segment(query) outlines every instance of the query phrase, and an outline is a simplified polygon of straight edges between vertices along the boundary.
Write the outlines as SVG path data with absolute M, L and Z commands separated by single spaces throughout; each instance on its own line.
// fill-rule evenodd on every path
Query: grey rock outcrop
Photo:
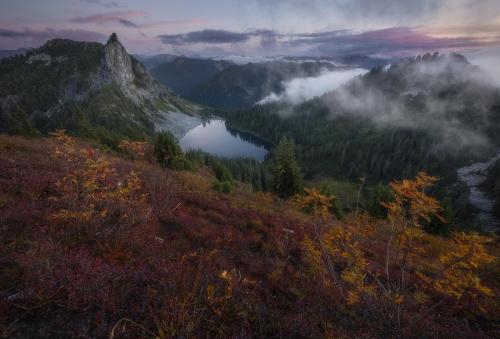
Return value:
M 135 77 L 133 71 L 131 58 L 125 49 L 118 40 L 112 42 L 108 42 L 105 48 L 105 65 L 109 71 L 111 75 L 112 80 L 122 87 L 126 87 L 133 83 Z

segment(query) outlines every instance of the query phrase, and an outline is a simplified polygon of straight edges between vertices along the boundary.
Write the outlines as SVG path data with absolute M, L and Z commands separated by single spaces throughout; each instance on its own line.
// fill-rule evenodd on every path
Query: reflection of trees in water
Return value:
M 205 128 L 207 124 L 208 124 L 212 121 L 224 121 L 223 119 L 215 117 L 216 116 L 208 115 L 201 115 L 201 118 L 202 126 Z
M 245 141 L 250 143 L 259 147 L 262 147 L 269 151 L 270 148 L 270 144 L 250 133 L 248 133 L 236 130 L 237 129 L 232 128 L 226 124 L 226 128 L 229 133 L 234 137 L 238 137 Z

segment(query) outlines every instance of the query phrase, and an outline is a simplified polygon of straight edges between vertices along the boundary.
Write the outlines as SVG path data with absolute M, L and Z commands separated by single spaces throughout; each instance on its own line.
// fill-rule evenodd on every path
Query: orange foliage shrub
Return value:
M 134 159 L 141 159 L 141 160 L 145 158 L 147 146 L 148 145 L 146 142 L 130 141 L 124 140 L 119 144 L 119 148 L 124 151 Z
M 390 183 L 395 201 L 384 204 L 388 211 L 387 221 L 378 226 L 383 238 L 383 254 L 374 258 L 367 250 L 374 241 L 373 234 L 374 223 L 365 217 L 354 218 L 351 225 L 328 225 L 328 198 L 313 190 L 307 191 L 307 195 L 299 200 L 302 206 L 314 206 L 310 212 L 321 217 L 324 223 L 322 232 L 316 234 L 316 240 L 306 239 L 304 244 L 308 254 L 308 261 L 323 277 L 326 287 L 331 286 L 335 288 L 339 297 L 348 305 L 352 305 L 357 316 L 371 314 L 371 318 L 390 328 L 400 328 L 404 322 L 407 327 L 417 323 L 450 298 L 455 299 L 454 307 L 471 306 L 466 301 L 474 300 L 474 304 L 479 305 L 479 312 L 487 312 L 481 305 L 481 296 L 490 297 L 494 296 L 492 290 L 482 284 L 477 274 L 478 270 L 486 264 L 491 263 L 495 258 L 486 251 L 486 245 L 492 240 L 487 237 L 474 234 L 456 233 L 453 238 L 455 244 L 450 251 L 445 251 L 437 258 L 424 258 L 425 250 L 421 241 L 425 234 L 422 223 L 429 222 L 431 216 L 439 217 L 440 206 L 437 200 L 424 193 L 437 179 L 420 172 L 415 179 Z
M 373 219 L 365 214 L 355 213 L 338 222 L 330 214 L 333 198 L 312 190 L 297 200 L 301 211 L 307 210 L 313 217 L 297 210 L 297 204 L 236 187 L 230 196 L 216 192 L 210 187 L 213 179 L 207 171 L 196 173 L 170 171 L 139 158 L 129 161 L 101 153 L 59 131 L 50 139 L 31 140 L 0 136 L 0 169 L 0 337 L 110 337 L 114 338 L 171 337 L 282 337 L 305 338 L 340 337 L 478 337 L 496 334 L 495 323 L 500 317 L 496 305 L 498 267 L 493 266 L 490 248 L 499 244 L 485 236 L 457 233 L 454 240 L 427 235 L 420 230 L 430 215 L 439 213 L 439 204 L 424 192 L 436 180 L 421 173 L 416 179 L 392 183 L 396 199 L 386 220 Z
M 101 156 L 93 149 L 76 149 L 74 140 L 63 132 L 59 131 L 53 135 L 60 144 L 52 154 L 53 159 L 62 159 L 67 165 L 67 174 L 55 184 L 60 194 L 52 199 L 65 205 L 53 215 L 54 220 L 61 224 L 66 225 L 64 230 L 69 235 L 75 237 L 72 241 L 94 241 L 100 249 L 120 246 L 115 243 L 117 233 L 125 233 L 135 226 L 145 221 L 147 207 L 145 203 L 145 196 L 141 191 L 141 182 L 136 173 L 132 170 L 125 175 L 125 180 L 120 179 L 124 176 L 118 174 L 108 158 Z M 124 238 L 123 234 L 119 237 Z

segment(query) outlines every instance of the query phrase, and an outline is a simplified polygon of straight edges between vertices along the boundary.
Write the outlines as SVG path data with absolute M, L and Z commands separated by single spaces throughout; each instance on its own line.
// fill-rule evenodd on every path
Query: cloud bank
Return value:
M 365 74 L 368 70 L 357 68 L 356 69 L 338 70 L 321 74 L 317 77 L 297 78 L 287 82 L 284 85 L 285 91 L 280 94 L 272 93 L 260 101 L 259 104 L 264 104 L 277 101 L 284 101 L 294 104 L 298 104 L 322 95 L 338 88 L 350 80 L 359 75 Z
M 81 17 L 77 17 L 69 21 L 75 23 L 96 24 L 117 23 L 126 27 L 132 27 L 136 28 L 141 27 L 135 23 L 130 20 L 133 18 L 142 17 L 146 15 L 146 12 L 142 11 L 115 11 L 117 12 L 112 12 L 97 14 Z
M 79 0 L 84 3 L 94 4 L 107 8 L 116 8 L 121 6 L 115 1 L 111 1 L 93 0 Z
M 338 56 L 357 55 L 409 56 L 429 51 L 457 51 L 472 50 L 496 45 L 500 45 L 500 36 L 494 37 L 476 36 L 440 37 L 433 36 L 418 29 L 409 27 L 392 27 L 392 28 L 373 30 L 362 32 L 357 32 L 345 29 L 341 30 L 307 33 L 282 34 L 272 30 L 264 29 L 239 32 L 209 29 L 180 34 L 170 35 L 166 34 L 157 36 L 163 44 L 177 46 L 220 45 L 222 49 L 228 44 L 245 44 L 259 46 L 266 52 L 301 55 Z
M 422 131 L 436 131 L 441 141 L 435 147 L 459 151 L 467 147 L 478 149 L 489 147 L 487 131 L 491 126 L 491 107 L 500 100 L 500 92 L 485 78 L 485 73 L 459 55 L 435 55 L 416 60 L 407 60 L 383 70 L 372 71 L 362 78 L 357 78 L 333 92 L 321 97 L 321 101 L 329 111 L 332 119 L 340 117 L 356 117 L 368 120 L 380 127 L 394 127 Z
M 46 27 L 51 27 L 55 30 L 81 29 L 99 32 L 106 35 L 116 31 L 132 51 L 143 53 L 176 53 L 193 55 L 220 48 L 227 54 L 240 54 L 249 56 L 306 55 L 344 55 L 348 54 L 407 55 L 436 50 L 461 52 L 488 48 L 493 45 L 500 46 L 500 1 L 496 0 L 244 0 L 207 1 L 203 0 L 165 1 L 115 0 L 69 0 L 32 1 L 26 6 L 27 0 L 7 2 L 0 13 L 1 28 L 18 31 L 28 28 L 32 30 L 42 30 Z M 6 48 L 16 48 L 15 44 L 9 45 L 5 42 Z
M 164 44 L 175 45 L 204 44 L 217 44 L 240 43 L 247 42 L 253 37 L 270 38 L 276 36 L 277 34 L 270 30 L 252 30 L 245 32 L 235 32 L 223 30 L 205 29 L 206 30 L 195 31 L 184 34 L 178 34 L 170 35 L 166 34 L 157 36 Z

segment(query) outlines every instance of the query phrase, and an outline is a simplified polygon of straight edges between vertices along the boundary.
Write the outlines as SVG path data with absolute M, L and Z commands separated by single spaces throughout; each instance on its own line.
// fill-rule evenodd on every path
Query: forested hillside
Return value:
M 420 59 L 414 59 L 394 65 L 387 70 L 376 68 L 364 76 L 353 80 L 340 89 L 298 106 L 289 105 L 285 103 L 257 106 L 247 111 L 224 112 L 231 126 L 252 132 L 274 143 L 287 134 L 294 138 L 301 148 L 300 156 L 304 167 L 311 175 L 316 173 L 352 177 L 369 175 L 373 180 L 399 178 L 413 175 L 420 169 L 446 176 L 462 161 L 494 151 L 500 143 L 496 129 L 500 122 L 500 92 L 495 88 L 474 78 L 465 72 L 475 72 L 474 67 L 465 60 L 449 59 L 445 56 L 430 55 Z M 435 67 L 437 72 L 425 74 L 418 71 L 420 67 Z
M 471 161 L 491 157 L 500 147 L 500 141 L 497 131 L 500 124 L 500 94 L 498 89 L 487 82 L 483 73 L 460 55 L 427 55 L 406 60 L 387 68 L 375 68 L 364 76 L 354 79 L 339 89 L 314 100 L 295 106 L 283 103 L 256 106 L 248 111 L 223 111 L 230 127 L 255 133 L 274 145 L 284 136 L 290 136 L 298 144 L 298 158 L 306 176 L 310 178 L 318 175 L 355 180 L 362 177 L 371 182 L 386 182 L 395 178 L 412 177 L 421 169 L 442 178 L 438 194 L 452 200 L 459 220 L 468 215 L 467 190 L 457 179 L 456 170 Z

